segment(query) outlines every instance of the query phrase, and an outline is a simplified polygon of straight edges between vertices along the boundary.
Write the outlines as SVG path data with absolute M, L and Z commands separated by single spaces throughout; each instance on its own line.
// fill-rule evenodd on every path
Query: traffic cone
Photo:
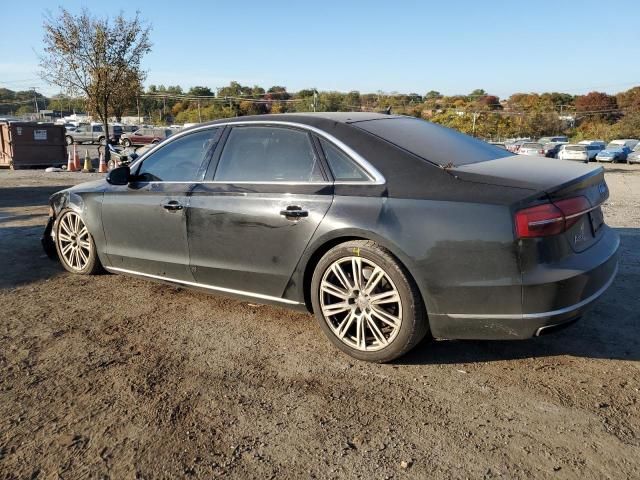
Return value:
M 92 167 L 92 163 L 87 149 L 86 151 L 84 163 L 84 166 L 82 170 L 83 173 L 87 173 L 95 171 Z
M 75 143 L 74 143 L 73 147 L 74 167 L 74 171 L 78 171 L 81 169 L 79 156 L 77 151 L 77 147 Z
M 68 152 L 68 156 L 67 171 L 70 172 L 74 172 L 76 171 L 75 167 L 75 163 L 72 157 L 72 153 L 70 149 Z
M 99 167 L 98 172 L 101 173 L 107 173 L 108 171 L 107 165 L 105 161 L 103 153 L 100 153 L 99 156 Z

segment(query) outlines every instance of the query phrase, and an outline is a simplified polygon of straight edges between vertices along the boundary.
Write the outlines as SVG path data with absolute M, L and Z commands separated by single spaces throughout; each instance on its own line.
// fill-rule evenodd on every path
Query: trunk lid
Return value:
M 608 197 L 609 193 L 604 177 L 604 169 L 600 166 L 562 161 L 541 157 L 530 157 L 515 156 L 460 166 L 450 171 L 462 180 L 501 186 L 524 188 L 531 191 L 528 202 L 537 203 L 544 199 L 554 202 L 565 199 L 583 196 L 588 200 L 591 209 L 579 216 L 573 225 L 560 235 L 565 237 L 574 252 L 584 251 L 597 242 L 601 235 L 604 222 L 600 206 Z M 516 211 L 525 205 L 515 205 Z

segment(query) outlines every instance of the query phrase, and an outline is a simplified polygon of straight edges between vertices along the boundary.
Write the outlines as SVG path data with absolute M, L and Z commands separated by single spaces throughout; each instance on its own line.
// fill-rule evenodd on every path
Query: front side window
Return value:
M 233 181 L 256 182 L 318 182 L 324 180 L 319 162 L 309 136 L 306 132 L 287 128 L 271 127 L 235 127 L 231 131 L 225 145 L 214 177 L 214 181 L 235 182 Z
M 210 129 L 186 135 L 172 142 L 151 153 L 143 162 L 138 172 L 138 181 L 148 182 L 155 181 L 187 182 L 201 180 L 203 162 L 212 148 L 217 139 L 218 129 Z
M 334 178 L 337 181 L 367 181 L 370 179 L 365 172 L 350 158 L 343 152 L 327 140 L 320 138 L 320 143 Z

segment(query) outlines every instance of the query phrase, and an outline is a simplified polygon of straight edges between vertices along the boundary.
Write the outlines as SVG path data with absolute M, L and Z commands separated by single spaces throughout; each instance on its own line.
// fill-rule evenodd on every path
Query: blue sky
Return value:
M 48 9 L 55 12 L 59 3 L 75 13 L 84 5 L 97 15 L 139 12 L 152 26 L 153 50 L 142 64 L 148 72 L 147 84 L 220 87 L 235 79 L 245 85 L 284 85 L 291 91 L 312 87 L 324 90 L 378 92 L 424 93 L 432 89 L 447 94 L 467 93 L 478 87 L 504 98 L 514 92 L 561 91 L 578 94 L 593 90 L 618 92 L 640 84 L 640 2 L 634 1 L 458 1 L 354 1 L 344 0 L 241 2 L 139 0 L 63 1 L 30 0 L 3 4 L 0 43 L 0 87 L 22 89 L 34 86 L 46 94 L 58 91 L 37 78 L 37 52 L 41 50 L 43 13 Z

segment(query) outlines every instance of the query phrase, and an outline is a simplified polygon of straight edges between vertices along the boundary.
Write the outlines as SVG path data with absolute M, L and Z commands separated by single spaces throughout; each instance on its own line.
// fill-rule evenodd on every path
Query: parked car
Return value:
M 552 143 L 547 143 L 543 145 L 543 148 L 544 156 L 550 158 L 557 158 L 557 156 L 562 146 L 566 144 L 558 142 L 557 142 L 550 142 Z
M 151 144 L 156 144 L 172 135 L 175 132 L 169 128 L 143 128 L 131 133 L 123 134 L 120 141 L 123 146 L 126 147 Z
M 560 143 L 568 143 L 568 137 L 566 136 L 551 136 L 549 137 L 541 137 L 538 141 L 538 143 L 542 143 L 542 144 L 559 142 Z
M 507 148 L 505 144 L 506 143 L 500 142 L 489 142 L 490 144 L 506 150 Z
M 612 140 L 607 147 L 607 148 L 611 145 L 615 145 L 624 146 L 628 148 L 629 150 L 633 151 L 633 150 L 640 142 L 640 140 L 634 139 L 619 139 L 615 140 Z
M 104 128 L 102 124 L 92 123 L 94 124 L 81 124 L 74 130 L 66 130 L 65 138 L 67 145 L 86 143 L 97 143 L 103 145 L 106 143 L 106 137 L 104 133 Z M 109 142 L 112 143 L 117 144 L 122 134 L 122 127 L 118 125 L 109 125 Z
M 583 145 L 590 145 L 599 147 L 600 150 L 604 150 L 606 148 L 606 144 L 607 143 L 602 140 L 583 140 L 579 142 L 578 143 L 578 144 Z
M 585 163 L 589 163 L 589 154 L 587 148 L 589 147 L 586 145 L 571 144 L 563 145 L 558 154 L 558 159 L 563 160 L 567 160 L 580 161 Z
M 542 144 L 538 143 L 525 143 L 518 149 L 518 154 L 523 155 L 540 156 L 544 156 L 545 154 Z
M 611 162 L 615 163 L 622 162 L 626 162 L 628 154 L 632 151 L 630 147 L 622 143 L 617 143 L 617 141 L 612 141 L 607 145 L 605 149 L 599 152 L 596 156 L 596 160 L 600 162 Z
M 361 360 L 387 362 L 411 350 L 427 333 L 436 338 L 495 339 L 527 338 L 551 332 L 576 320 L 611 284 L 617 271 L 619 235 L 604 223 L 601 205 L 609 197 L 603 167 L 515 155 L 457 131 L 416 118 L 382 114 L 340 113 L 267 115 L 219 120 L 177 133 L 126 166 L 115 168 L 104 179 L 64 189 L 50 197 L 50 216 L 42 241 L 46 252 L 75 274 L 92 274 L 100 269 L 233 296 L 253 302 L 271 303 L 314 313 L 321 328 L 336 347 Z
M 640 143 L 635 146 L 635 147 L 632 152 L 628 154 L 627 159 L 627 163 L 640 163 Z

